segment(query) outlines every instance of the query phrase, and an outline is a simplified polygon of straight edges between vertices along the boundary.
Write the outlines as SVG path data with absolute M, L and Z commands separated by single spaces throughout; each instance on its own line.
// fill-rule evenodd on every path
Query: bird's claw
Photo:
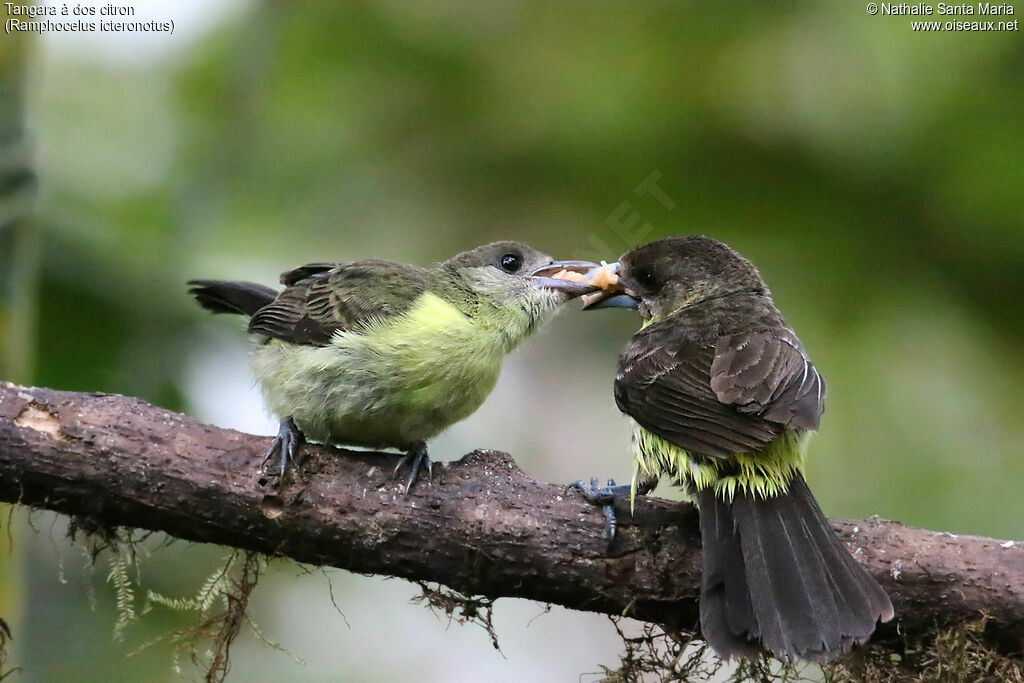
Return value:
M 606 522 L 606 533 L 609 543 L 614 542 L 617 526 L 617 518 L 614 508 L 614 501 L 617 496 L 629 495 L 631 487 L 627 485 L 617 485 L 613 479 L 609 479 L 606 486 L 601 487 L 597 478 L 592 478 L 588 485 L 581 480 L 574 482 L 568 486 L 566 490 L 578 490 L 588 502 L 594 505 L 601 506 Z
M 580 491 L 586 500 L 592 504 L 599 505 L 605 505 L 610 504 L 614 501 L 615 497 L 629 494 L 630 490 L 630 486 L 626 485 L 618 486 L 613 479 L 609 479 L 606 486 L 601 487 L 597 478 L 591 478 L 589 485 L 581 480 L 572 483 L 568 485 L 567 490 L 571 489 Z
M 266 453 L 260 468 L 265 472 L 267 465 L 273 458 L 275 454 L 280 453 L 280 475 L 283 479 L 288 463 L 294 460 L 299 449 L 305 441 L 304 434 L 296 425 L 293 419 L 289 417 L 282 421 L 277 435 Z
M 407 452 L 405 456 L 399 461 L 394 470 L 394 474 L 397 476 L 400 469 L 406 465 L 410 466 L 410 473 L 407 477 L 403 493 L 408 494 L 411 488 L 417 481 L 422 468 L 425 466 L 427 471 L 428 479 L 432 479 L 432 462 L 428 456 L 426 445 L 422 443 L 415 446 Z

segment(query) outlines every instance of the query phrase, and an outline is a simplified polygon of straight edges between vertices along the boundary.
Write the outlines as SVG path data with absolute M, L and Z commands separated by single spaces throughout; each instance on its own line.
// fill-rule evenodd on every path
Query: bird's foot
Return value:
M 591 478 L 589 485 L 580 480 L 568 485 L 567 490 L 571 489 L 580 491 L 586 500 L 592 504 L 597 505 L 608 505 L 612 503 L 616 497 L 620 496 L 629 495 L 631 491 L 631 486 L 627 485 L 617 485 L 614 479 L 609 479 L 606 486 L 601 487 L 597 478 Z
M 394 472 L 396 477 L 400 468 L 407 465 L 410 466 L 410 473 L 407 478 L 404 491 L 407 495 L 411 488 L 419 478 L 420 471 L 425 465 L 428 478 L 432 478 L 432 462 L 428 456 L 427 448 L 425 442 L 419 442 L 413 446 L 399 462 L 396 466 Z
M 288 417 L 280 423 L 279 432 L 266 454 L 262 463 L 261 467 L 265 473 L 267 465 L 276 454 L 280 454 L 280 474 L 283 479 L 288 463 L 294 460 L 299 449 L 305 442 L 305 437 L 292 418 Z
M 600 487 L 597 477 L 590 480 L 589 486 L 581 480 L 572 483 L 566 488 L 580 491 L 587 502 L 601 507 L 606 521 L 606 535 L 610 544 L 614 540 L 617 527 L 617 518 L 614 508 L 614 501 L 616 497 L 628 495 L 631 493 L 631 485 L 617 485 L 613 479 L 609 479 L 606 486 Z

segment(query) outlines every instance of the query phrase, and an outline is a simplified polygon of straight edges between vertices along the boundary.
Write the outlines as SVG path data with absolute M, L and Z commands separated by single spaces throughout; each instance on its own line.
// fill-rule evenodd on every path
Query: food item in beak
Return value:
M 565 280 L 587 284 L 591 284 L 590 279 L 586 274 L 563 269 L 551 275 L 552 278 Z
M 587 284 L 601 288 L 602 290 L 611 288 L 618 284 L 618 278 L 612 266 L 602 260 L 600 267 L 595 268 L 584 274 L 563 269 L 549 277 Z
M 550 277 L 581 283 L 600 288 L 600 290 L 582 295 L 581 299 L 585 307 L 609 297 L 615 292 L 622 291 L 616 269 L 616 264 L 610 264 L 601 260 L 601 265 L 588 271 L 584 274 L 563 269 Z
M 617 286 L 619 282 L 618 276 L 613 267 L 604 261 L 601 261 L 601 267 L 592 272 L 587 274 L 591 276 L 591 284 L 605 290 Z

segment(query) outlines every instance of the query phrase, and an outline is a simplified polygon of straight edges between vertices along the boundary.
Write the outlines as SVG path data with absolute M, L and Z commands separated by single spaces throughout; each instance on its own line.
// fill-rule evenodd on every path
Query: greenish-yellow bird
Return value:
M 618 284 L 590 297 L 587 308 L 638 307 L 644 323 L 620 355 L 614 391 L 617 406 L 632 419 L 635 472 L 633 486 L 586 487 L 576 482 L 592 502 L 608 506 L 616 495 L 648 493 L 663 475 L 684 488 L 697 500 L 704 558 L 699 620 L 704 638 L 722 657 L 750 657 L 764 649 L 781 659 L 829 659 L 870 638 L 878 621 L 892 619 L 893 607 L 884 590 L 846 550 L 829 525 L 805 482 L 803 471 L 807 438 L 817 429 L 824 408 L 825 384 L 794 331 L 784 321 L 755 265 L 727 246 L 702 236 L 667 238 L 626 253 L 617 264 Z
M 486 244 L 429 268 L 374 259 L 340 264 L 314 263 L 282 274 L 283 292 L 253 283 L 206 280 L 190 281 L 190 292 L 201 306 L 216 313 L 234 313 L 249 316 L 248 330 L 256 339 L 251 364 L 269 409 L 282 420 L 280 431 L 264 462 L 279 454 L 281 475 L 305 438 L 327 443 L 402 449 L 411 468 L 405 491 L 415 482 L 422 466 L 431 469 L 425 441 L 475 412 L 496 384 L 503 357 L 545 322 L 569 299 L 594 289 L 584 284 L 550 277 L 563 269 L 583 273 L 595 264 L 555 260 L 523 244 L 509 241 Z

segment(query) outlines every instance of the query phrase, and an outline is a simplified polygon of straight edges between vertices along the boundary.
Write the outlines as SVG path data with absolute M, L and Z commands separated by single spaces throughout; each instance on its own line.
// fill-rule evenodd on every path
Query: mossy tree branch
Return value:
M 651 498 L 638 503 L 635 517 L 621 509 L 619 534 L 610 550 L 604 540 L 604 516 L 561 486 L 530 480 L 506 454 L 479 450 L 448 466 L 436 467 L 432 481 L 420 483 L 408 497 L 390 474 L 397 456 L 305 446 L 303 464 L 287 476 L 281 489 L 261 478 L 259 464 L 270 439 L 205 425 L 130 397 L 65 392 L 0 383 L 0 500 L 87 517 L 102 525 L 156 529 L 186 540 L 233 546 L 312 564 L 441 583 L 469 595 L 524 598 L 613 615 L 624 614 L 672 628 L 696 629 L 700 570 L 699 526 L 693 506 Z M 834 529 L 893 597 L 898 620 L 879 629 L 875 643 L 898 650 L 904 638 L 922 638 L 942 627 L 988 618 L 983 642 L 1006 654 L 1024 651 L 1024 544 L 915 529 L 892 521 L 872 520 L 833 520 Z

